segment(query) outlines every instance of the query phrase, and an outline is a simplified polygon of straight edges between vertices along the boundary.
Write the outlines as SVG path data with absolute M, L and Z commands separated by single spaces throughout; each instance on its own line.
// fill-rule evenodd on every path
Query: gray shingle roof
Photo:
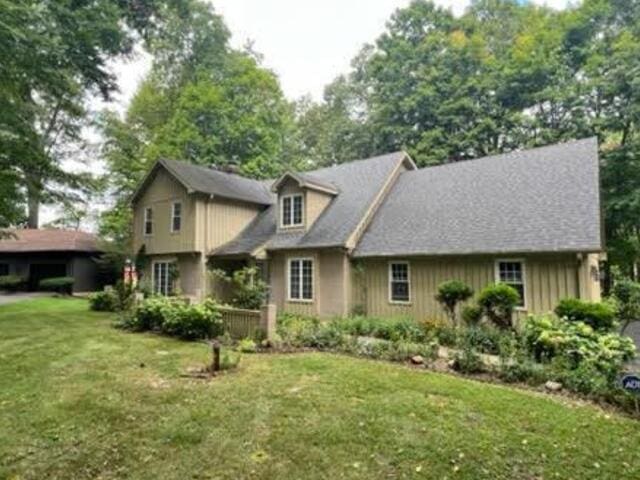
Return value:
M 302 187 L 321 190 L 331 194 L 338 194 L 339 192 L 337 187 L 332 183 L 320 179 L 316 176 L 310 173 L 304 172 L 287 172 L 272 184 L 271 190 L 276 191 L 280 186 L 283 180 L 288 177 L 293 178 Z
M 275 197 L 270 191 L 270 183 L 251 179 L 234 174 L 224 172 L 207 167 L 196 165 L 190 163 L 165 159 L 161 159 L 159 163 L 169 170 L 172 174 L 188 188 L 194 191 L 212 195 L 216 195 L 226 198 L 239 200 L 266 205 L 273 203 Z
M 255 220 L 236 238 L 215 251 L 215 255 L 232 255 L 248 253 L 268 241 L 267 249 L 311 248 L 344 246 L 348 238 L 355 229 L 395 168 L 408 157 L 402 151 L 389 154 L 342 164 L 305 173 L 307 177 L 335 186 L 339 192 L 334 198 L 307 232 L 287 233 L 276 233 L 276 207 L 272 206 Z
M 402 174 L 360 241 L 354 253 L 358 257 L 372 256 L 427 255 L 480 253 L 511 253 L 569 251 L 597 251 L 602 249 L 597 141 L 593 138 L 583 140 L 406 172 Z

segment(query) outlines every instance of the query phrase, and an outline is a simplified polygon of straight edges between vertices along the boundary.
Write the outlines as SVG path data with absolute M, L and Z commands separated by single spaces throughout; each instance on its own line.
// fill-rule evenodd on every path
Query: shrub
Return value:
M 159 330 L 162 328 L 165 318 L 168 317 L 169 313 L 176 301 L 163 296 L 154 296 L 145 300 L 135 307 L 132 314 L 122 327 L 128 329 L 136 331 Z
M 485 315 L 499 328 L 512 328 L 512 314 L 514 309 L 520 301 L 519 293 L 515 289 L 504 283 L 497 283 L 499 284 L 490 285 L 484 288 L 480 293 L 478 299 L 478 303 L 482 308 Z
M 498 373 L 499 378 L 504 381 L 510 383 L 526 383 L 534 386 L 543 384 L 550 378 L 543 364 L 534 362 L 528 359 L 521 359 L 523 360 L 504 363 L 501 363 Z
M 477 326 L 473 327 L 460 329 L 458 333 L 457 344 L 463 345 L 468 344 L 479 351 L 483 353 L 496 355 L 500 354 L 500 347 L 505 337 L 512 338 L 512 334 L 503 331 L 491 326 Z
M 549 360 L 560 357 L 568 369 L 574 369 L 583 364 L 589 363 L 605 375 L 613 378 L 620 373 L 625 363 L 633 359 L 635 355 L 635 345 L 631 339 L 614 333 L 603 333 L 582 322 L 572 322 L 548 315 L 539 317 L 530 316 L 525 323 L 524 332 L 524 338 L 526 347 L 537 360 Z
M 624 332 L 629 324 L 634 321 L 640 320 L 640 283 L 634 282 L 630 280 L 623 280 L 615 284 L 612 292 L 617 304 L 617 311 L 618 317 L 622 322 L 622 331 Z
M 233 296 L 231 303 L 234 307 L 249 309 L 258 309 L 263 305 L 267 295 L 268 289 L 267 283 L 259 277 L 259 270 L 255 267 L 245 267 L 228 275 L 224 270 L 216 269 L 211 272 L 213 276 L 231 285 L 233 292 Z
M 113 292 L 109 291 L 101 291 L 93 293 L 88 296 L 89 304 L 90 309 L 94 311 L 112 312 L 116 311 L 117 300 L 116 296 Z
M 453 325 L 457 326 L 456 308 L 459 303 L 468 300 L 473 294 L 473 290 L 463 282 L 458 280 L 451 280 L 443 283 L 438 286 L 438 291 L 435 298 L 443 307 L 450 319 Z
M 205 304 L 195 305 L 189 305 L 184 303 L 174 302 L 169 309 L 162 310 L 163 318 L 161 329 L 166 334 L 178 337 L 185 340 L 192 340 L 206 338 L 211 338 L 222 333 L 222 326 L 221 313 L 216 309 L 212 309 Z
M 26 287 L 27 280 L 23 277 L 16 275 L 5 275 L 0 277 L 0 290 L 6 290 L 12 292 L 20 290 Z
M 73 289 L 74 281 L 74 277 L 54 277 L 41 280 L 38 285 L 41 290 L 50 291 L 56 292 L 62 294 L 71 294 Z
M 257 345 L 255 341 L 253 339 L 249 338 L 245 338 L 245 339 L 240 340 L 237 347 L 237 350 L 243 353 L 256 353 L 257 351 Z
M 481 306 L 476 305 L 468 305 L 463 308 L 462 313 L 462 318 L 466 325 L 470 326 L 474 326 L 480 323 L 482 319 L 483 315 L 483 311 Z
M 611 330 L 615 323 L 615 310 L 608 304 L 600 302 L 588 302 L 573 298 L 561 300 L 555 310 L 556 315 L 562 318 L 566 318 L 571 321 L 583 322 L 598 330 Z
M 484 371 L 484 366 L 481 358 L 473 347 L 473 346 L 467 343 L 458 351 L 454 354 L 452 368 L 459 372 L 469 374 L 480 373 Z
M 119 280 L 115 285 L 113 292 L 116 301 L 115 308 L 116 311 L 124 311 L 129 310 L 133 308 L 135 297 L 135 286 L 130 282 L 126 282 Z
M 458 343 L 458 332 L 456 328 L 452 326 L 444 325 L 437 325 L 434 330 L 435 336 L 437 340 L 441 345 L 449 347 L 455 347 Z
M 285 345 L 296 348 L 307 346 L 315 342 L 315 337 L 320 323 L 318 319 L 314 317 L 308 317 L 292 314 L 284 313 L 279 315 L 277 319 L 276 330 Z

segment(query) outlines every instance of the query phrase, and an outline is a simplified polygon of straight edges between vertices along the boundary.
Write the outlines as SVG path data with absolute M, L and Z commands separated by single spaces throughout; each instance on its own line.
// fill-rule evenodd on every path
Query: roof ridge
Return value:
M 574 139 L 562 142 L 528 148 L 519 149 L 492 155 L 455 161 L 433 165 L 429 165 L 402 173 L 404 174 L 422 172 L 439 168 L 450 167 L 469 164 L 484 161 L 495 160 L 506 157 L 512 156 L 523 153 L 529 154 L 543 150 L 561 147 L 566 147 L 580 143 L 586 143 L 597 139 L 596 135 L 579 139 Z

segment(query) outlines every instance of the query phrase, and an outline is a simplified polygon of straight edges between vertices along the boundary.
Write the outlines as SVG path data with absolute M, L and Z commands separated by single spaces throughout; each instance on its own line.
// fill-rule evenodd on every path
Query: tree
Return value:
M 438 302 L 442 305 L 450 319 L 453 326 L 457 328 L 458 324 L 456 310 L 458 304 L 467 300 L 473 296 L 473 289 L 460 280 L 451 280 L 443 283 L 438 286 L 438 291 L 435 297 Z
M 28 225 L 33 228 L 38 226 L 40 204 L 68 198 L 69 190 L 82 190 L 86 184 L 86 177 L 68 172 L 60 165 L 65 156 L 65 145 L 79 140 L 86 113 L 82 105 L 86 95 L 97 93 L 107 101 L 117 86 L 114 74 L 109 71 L 108 62 L 112 58 L 129 54 L 137 36 L 151 42 L 162 21 L 164 10 L 174 6 L 174 1 L 138 0 L 57 1 L 49 2 L 0 0 L 0 131 L 0 166 L 16 178 L 18 187 L 26 197 L 28 213 Z
M 237 165 L 243 174 L 256 178 L 274 177 L 287 168 L 297 168 L 297 151 L 293 107 L 284 98 L 275 75 L 260 65 L 260 57 L 250 48 L 241 52 L 228 47 L 228 32 L 221 18 L 207 5 L 195 1 L 191 10 L 177 15 L 173 25 L 150 46 L 154 59 L 150 73 L 139 88 L 123 119 L 113 112 L 104 112 L 99 122 L 105 139 L 101 153 L 107 167 L 103 189 L 115 206 L 101 216 L 100 231 L 103 236 L 116 241 L 124 252 L 130 251 L 132 213 L 128 201 L 136 186 L 157 159 L 167 157 L 203 165 Z

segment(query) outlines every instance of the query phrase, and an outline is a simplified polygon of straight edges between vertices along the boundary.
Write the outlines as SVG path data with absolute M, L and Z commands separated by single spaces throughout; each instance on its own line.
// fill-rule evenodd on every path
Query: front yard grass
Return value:
M 640 479 L 640 423 L 590 406 L 580 406 L 551 397 L 408 368 L 400 365 L 319 353 L 288 355 L 244 355 L 238 371 L 209 381 L 182 378 L 186 369 L 209 362 L 208 347 L 147 334 L 131 334 L 112 329 L 110 315 L 88 311 L 86 301 L 66 299 L 39 299 L 0 307 L 0 478 L 41 479 L 109 478 L 161 479 L 216 478 L 311 479 L 315 478 L 586 479 Z

